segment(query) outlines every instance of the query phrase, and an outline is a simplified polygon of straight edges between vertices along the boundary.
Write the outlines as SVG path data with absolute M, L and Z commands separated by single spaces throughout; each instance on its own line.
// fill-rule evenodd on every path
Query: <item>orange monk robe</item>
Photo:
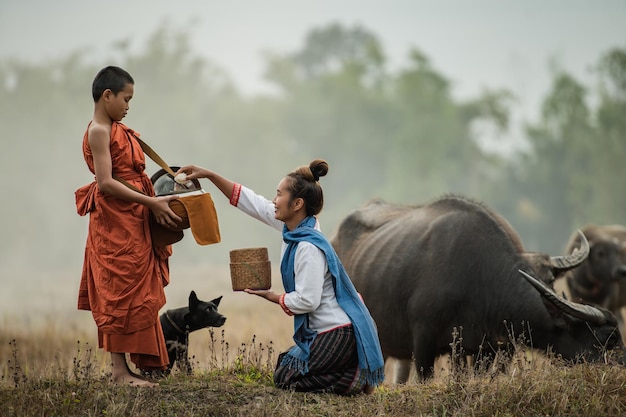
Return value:
M 156 250 L 152 247 L 148 220 L 150 211 L 146 206 L 122 200 L 100 192 L 96 180 L 76 191 L 77 212 L 82 215 L 89 213 L 89 225 L 84 262 L 78 297 L 78 309 L 91 311 L 98 328 L 99 346 L 109 352 L 121 353 L 128 352 L 136 366 L 142 369 L 164 369 L 169 362 L 164 338 L 157 313 L 166 303 L 164 288 L 169 282 L 168 258 L 172 253 L 171 246 Z M 113 173 L 148 195 L 154 195 L 152 184 L 145 172 L 145 157 L 139 143 L 125 132 L 130 128 L 116 121 L 112 126 L 110 147 Z M 83 141 L 83 155 L 90 171 L 95 174 L 93 159 L 86 131 Z

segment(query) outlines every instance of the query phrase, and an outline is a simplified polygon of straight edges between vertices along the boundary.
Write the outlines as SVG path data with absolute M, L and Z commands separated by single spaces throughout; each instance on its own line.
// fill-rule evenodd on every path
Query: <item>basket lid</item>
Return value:
M 264 262 L 269 260 L 268 251 L 266 247 L 259 247 L 255 248 L 246 248 L 231 250 L 230 253 L 230 262 L 234 263 Z

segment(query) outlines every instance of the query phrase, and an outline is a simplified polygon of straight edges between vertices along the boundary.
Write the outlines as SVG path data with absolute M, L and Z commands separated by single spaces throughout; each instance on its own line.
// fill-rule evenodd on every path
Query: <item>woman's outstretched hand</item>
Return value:
M 257 295 L 270 301 L 278 304 L 279 302 L 279 295 L 270 290 L 259 290 L 245 289 L 244 291 L 249 294 Z
M 186 175 L 186 179 L 189 180 L 199 178 L 208 178 L 210 171 L 207 169 L 193 165 L 187 165 L 180 168 L 176 173 L 176 175 L 183 173 Z

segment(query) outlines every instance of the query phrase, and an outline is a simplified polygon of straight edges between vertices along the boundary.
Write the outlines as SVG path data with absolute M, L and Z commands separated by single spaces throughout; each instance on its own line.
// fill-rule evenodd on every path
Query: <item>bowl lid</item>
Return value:
M 153 184 L 156 196 L 160 196 L 190 192 L 202 189 L 200 183 L 197 179 L 188 180 L 185 184 L 180 184 L 175 181 L 173 176 L 163 169 L 161 169 L 151 176 L 151 180 Z M 176 172 L 181 167 L 171 166 L 172 171 Z

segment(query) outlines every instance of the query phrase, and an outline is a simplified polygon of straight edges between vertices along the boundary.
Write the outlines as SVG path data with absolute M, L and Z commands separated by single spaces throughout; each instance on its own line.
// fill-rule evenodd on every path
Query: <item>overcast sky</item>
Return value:
M 81 49 L 89 51 L 88 57 L 98 63 L 110 64 L 104 59 L 115 55 L 111 45 L 120 40 L 130 40 L 134 48 L 142 48 L 147 38 L 166 22 L 174 30 L 187 28 L 196 52 L 225 69 L 239 87 L 249 93 L 263 91 L 263 50 L 278 53 L 294 52 L 300 48 L 309 29 L 337 22 L 350 26 L 358 24 L 377 34 L 393 69 L 402 66 L 411 47 L 419 48 L 428 56 L 436 69 L 453 82 L 453 92 L 457 98 L 474 97 L 486 87 L 495 88 L 504 87 L 513 90 L 520 98 L 518 111 L 523 118 L 535 117 L 541 95 L 547 93 L 550 83 L 549 64 L 552 60 L 584 82 L 591 79 L 589 69 L 603 53 L 614 47 L 626 47 L 626 0 L 292 0 L 0 0 L 0 58 L 14 57 L 36 62 L 65 56 Z M 51 302 L 58 308 L 75 308 L 75 301 L 68 301 L 76 289 L 80 271 L 62 275 L 60 280 L 51 279 L 50 271 L 10 280 L 8 289 L 0 293 L 0 314 L 6 311 L 25 311 L 19 300 L 36 300 L 37 308 L 26 309 L 33 314 L 49 312 Z M 168 290 L 168 300 L 177 287 L 187 292 L 189 287 L 177 280 Z M 29 259 L 32 253 L 18 250 L 16 259 Z M 27 265 L 18 263 L 18 271 L 27 271 Z M 0 277 L 9 276 L 1 265 Z
M 173 29 L 189 28 L 195 50 L 226 70 L 240 88 L 249 93 L 263 91 L 263 51 L 291 52 L 301 47 L 306 33 L 312 28 L 336 22 L 351 26 L 359 23 L 379 36 L 392 68 L 402 66 L 411 47 L 417 47 L 426 53 L 437 70 L 453 81 L 456 97 L 476 96 L 484 87 L 506 87 L 519 94 L 521 111 L 531 118 L 540 98 L 550 86 L 550 61 L 566 69 L 583 81 L 590 80 L 590 66 L 596 63 L 601 54 L 616 46 L 626 47 L 626 0 L 379 0 L 222 0 L 109 0 L 105 2 L 86 0 L 0 0 L 0 57 L 17 57 L 35 61 L 64 55 L 84 47 L 92 58 L 113 56 L 110 48 L 115 41 L 127 39 L 136 47 L 142 47 L 147 37 L 166 21 Z

